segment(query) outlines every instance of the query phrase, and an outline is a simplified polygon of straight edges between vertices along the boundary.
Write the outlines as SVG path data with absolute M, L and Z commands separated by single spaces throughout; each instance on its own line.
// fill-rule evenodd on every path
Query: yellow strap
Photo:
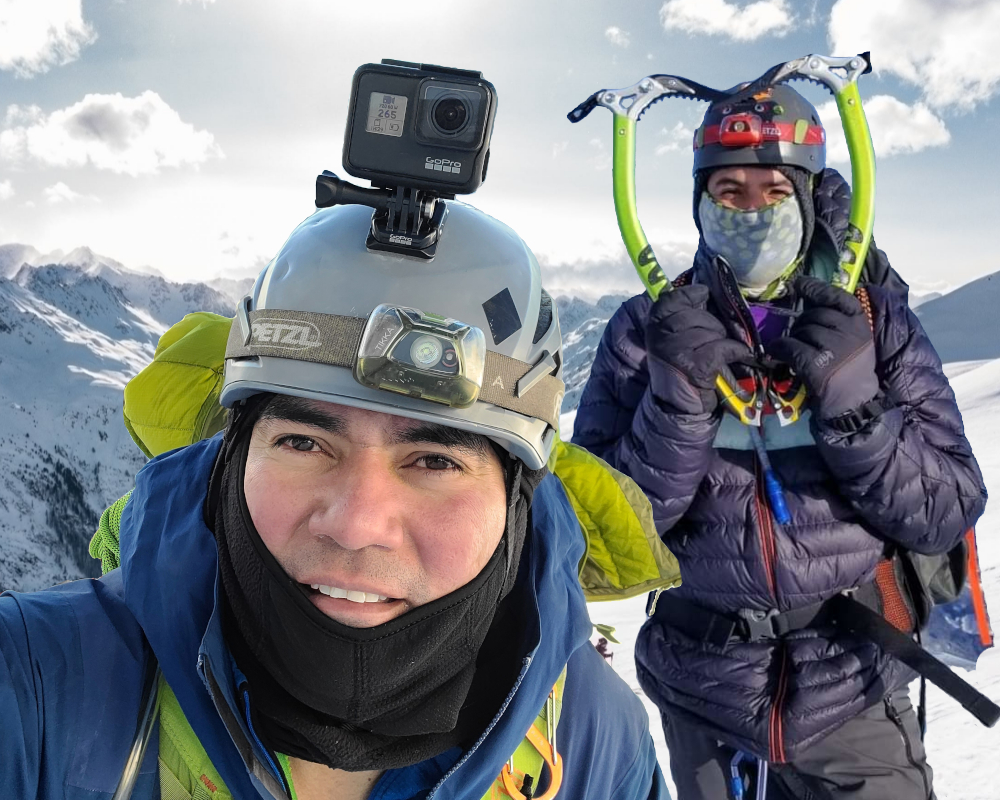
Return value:
M 162 800 L 234 800 L 187 720 L 174 694 L 165 679 L 161 676 L 159 689 L 160 707 L 160 718 L 159 775 Z

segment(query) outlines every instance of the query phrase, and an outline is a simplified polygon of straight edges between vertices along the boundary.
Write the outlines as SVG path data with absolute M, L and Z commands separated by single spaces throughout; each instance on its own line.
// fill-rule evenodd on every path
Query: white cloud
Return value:
M 10 180 L 3 181 L 0 181 L 0 201 L 4 201 L 9 199 L 15 195 L 15 191 Z
M 616 26 L 611 26 L 606 29 L 605 33 L 605 37 L 613 44 L 620 47 L 627 48 L 630 43 L 630 34 Z
M 80 194 L 71 189 L 68 185 L 63 182 L 58 182 L 52 186 L 48 187 L 43 190 L 43 194 L 46 200 L 50 204 L 71 203 L 79 201 L 97 201 L 97 197 Z
M 948 145 L 951 136 L 943 121 L 922 101 L 909 105 L 889 95 L 877 95 L 865 101 L 864 108 L 871 132 L 876 157 L 883 158 L 901 154 L 915 153 L 928 148 Z M 831 163 L 847 163 L 850 158 L 840 123 L 835 101 L 830 101 L 817 108 L 827 132 L 827 160 Z
M 37 107 L 8 106 L 4 129 L 0 133 L 0 158 L 14 162 L 35 161 L 49 166 L 76 167 L 91 164 L 96 168 L 129 175 L 156 174 L 161 167 L 176 167 L 202 164 L 210 158 L 224 156 L 211 133 L 196 129 L 185 121 L 155 92 L 148 91 L 129 99 L 119 94 L 89 94 L 73 105 L 46 115 Z
M 594 137 L 590 140 L 589 144 L 594 154 L 589 160 L 594 169 L 601 171 L 611 169 L 613 161 L 612 154 L 608 152 L 602 139 Z
M 739 41 L 752 41 L 766 35 L 783 36 L 788 32 L 794 20 L 788 0 L 764 0 L 743 4 L 721 0 L 666 0 L 660 10 L 661 25 L 667 30 L 677 30 L 692 34 L 723 35 Z
M 552 157 L 557 158 L 567 150 L 570 142 L 566 140 L 562 140 L 552 144 Z
M 12 71 L 23 78 L 44 72 L 53 67 L 78 59 L 81 49 L 96 40 L 96 33 L 82 18 L 82 0 L 0 0 L 0 70 Z
M 691 150 L 694 132 L 680 121 L 671 128 L 662 128 L 659 134 L 663 137 L 667 137 L 665 141 L 656 146 L 655 151 L 655 155 L 660 156 L 670 152 L 680 151 L 682 149 Z
M 872 51 L 874 68 L 892 73 L 920 87 L 927 101 L 935 107 L 947 106 L 968 109 L 995 96 L 1000 90 L 1000 3 L 994 0 L 838 0 L 832 8 L 829 31 L 833 52 L 847 54 L 868 50 Z

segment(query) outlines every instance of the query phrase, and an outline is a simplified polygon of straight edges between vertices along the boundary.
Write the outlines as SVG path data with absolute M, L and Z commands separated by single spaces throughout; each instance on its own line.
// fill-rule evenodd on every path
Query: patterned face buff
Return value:
M 718 203 L 705 191 L 699 203 L 699 216 L 704 239 L 709 248 L 726 260 L 748 296 L 759 297 L 772 288 L 772 284 L 794 271 L 797 264 L 803 237 L 803 221 L 800 207 L 794 194 L 758 210 L 747 211 L 729 208 Z

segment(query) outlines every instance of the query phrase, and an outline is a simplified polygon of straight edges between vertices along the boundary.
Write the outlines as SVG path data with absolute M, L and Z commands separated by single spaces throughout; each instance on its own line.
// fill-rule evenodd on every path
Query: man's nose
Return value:
M 399 546 L 403 532 L 403 513 L 405 505 L 402 486 L 389 467 L 376 457 L 359 456 L 356 463 L 345 464 L 331 476 L 330 484 L 324 488 L 330 499 L 313 517 L 311 524 L 314 534 L 328 537 L 347 550 L 357 550 L 373 546 L 393 549 Z
M 748 189 L 747 191 L 738 196 L 736 203 L 741 210 L 750 211 L 758 210 L 770 204 L 771 200 L 764 190 L 756 189 Z

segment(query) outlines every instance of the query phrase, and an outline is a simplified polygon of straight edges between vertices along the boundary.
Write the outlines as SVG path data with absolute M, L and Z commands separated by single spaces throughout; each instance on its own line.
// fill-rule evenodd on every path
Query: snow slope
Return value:
M 987 360 L 1000 358 L 1000 331 L 997 324 L 997 310 L 1000 306 L 1000 271 L 975 280 L 941 297 L 921 304 L 915 312 L 944 362 Z
M 967 432 L 983 471 L 992 501 L 977 527 L 984 590 L 992 606 L 994 627 L 1000 632 L 1000 358 L 983 363 L 949 365 L 947 369 L 962 410 Z M 928 729 L 926 742 L 938 800 L 998 800 L 1000 793 L 996 761 L 1000 754 L 1000 726 L 987 730 L 952 700 L 934 687 L 928 686 Z M 660 761 L 669 780 L 669 759 L 656 708 L 643 694 L 636 679 L 632 653 L 637 634 L 644 618 L 645 597 L 621 602 L 591 604 L 591 615 L 595 622 L 614 626 L 621 644 L 612 646 L 614 653 L 613 666 L 642 699 L 650 714 L 650 724 Z M 995 701 L 1000 703 L 1000 650 L 994 648 L 981 655 L 975 672 L 957 671 Z M 563 415 L 561 436 L 571 436 L 574 411 Z M 916 700 L 916 683 L 910 693 Z
M 0 589 L 33 590 L 84 576 L 99 574 L 99 564 L 88 555 L 87 546 L 102 510 L 131 487 L 134 475 L 144 460 L 122 424 L 122 391 L 127 380 L 151 360 L 159 334 L 186 314 L 199 309 L 231 315 L 232 301 L 204 284 L 174 284 L 154 275 L 133 272 L 86 249 L 75 250 L 54 265 L 28 246 L 8 245 L 0 248 Z

